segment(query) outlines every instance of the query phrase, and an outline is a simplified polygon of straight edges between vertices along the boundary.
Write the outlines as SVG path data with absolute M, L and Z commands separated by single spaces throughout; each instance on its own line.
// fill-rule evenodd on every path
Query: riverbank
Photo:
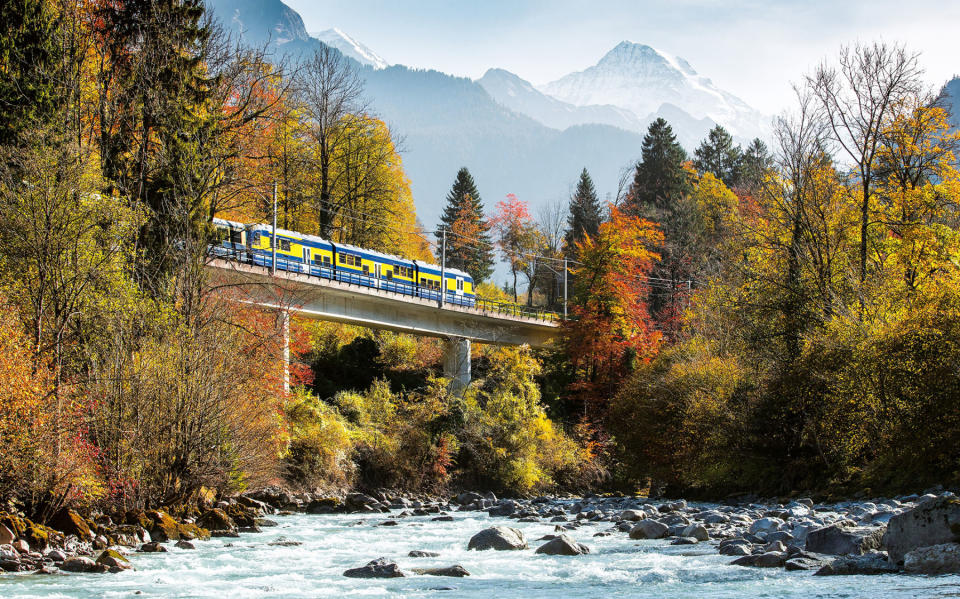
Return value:
M 209 539 L 225 542 L 276 527 L 281 519 L 302 514 L 301 523 L 326 517 L 351 518 L 353 526 L 427 528 L 465 519 L 477 522 L 470 535 L 460 540 L 463 547 L 487 545 L 521 552 L 556 553 L 573 559 L 596 551 L 596 544 L 616 540 L 643 553 L 649 545 L 675 547 L 723 559 L 723 567 L 769 569 L 828 575 L 917 573 L 922 574 L 960 573 L 960 501 L 951 492 L 821 505 L 804 498 L 782 504 L 702 504 L 624 496 L 567 498 L 501 499 L 490 493 L 463 493 L 451 498 L 382 492 L 372 494 L 352 493 L 337 497 L 297 494 L 277 489 L 267 489 L 223 501 L 175 511 L 177 516 L 158 510 L 109 515 L 63 511 L 54 517 L 49 528 L 12 514 L 0 514 L 0 569 L 10 573 L 118 573 L 130 569 L 133 554 L 195 551 Z M 402 577 L 417 574 L 403 568 L 374 542 L 369 545 L 368 560 L 352 565 L 365 577 Z M 471 562 L 437 566 L 450 572 L 471 572 Z M 279 546 L 297 547 L 296 530 L 287 530 L 291 538 L 275 541 Z M 369 560 L 387 558 L 379 566 L 363 570 Z M 533 526 L 538 533 L 535 538 L 520 528 Z

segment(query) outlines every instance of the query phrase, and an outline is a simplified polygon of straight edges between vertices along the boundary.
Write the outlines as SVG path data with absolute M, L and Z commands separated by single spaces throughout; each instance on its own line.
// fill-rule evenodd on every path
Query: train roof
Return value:
M 275 232 L 280 235 L 334 245 L 339 249 L 345 249 L 392 260 L 409 262 L 435 269 L 438 273 L 442 266 L 421 260 L 415 260 L 343 243 L 334 243 L 318 236 L 290 230 L 283 229 L 278 227 Z M 214 223 L 220 225 L 240 228 L 251 227 L 264 228 L 269 230 L 273 227 L 268 224 L 246 224 L 214 218 Z M 458 268 L 447 267 L 445 270 L 447 274 L 466 277 L 472 281 L 472 276 Z

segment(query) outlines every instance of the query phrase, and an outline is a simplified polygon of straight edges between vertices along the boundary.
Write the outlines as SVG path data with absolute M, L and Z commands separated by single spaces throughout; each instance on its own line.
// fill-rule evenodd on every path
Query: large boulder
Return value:
M 14 534 L 6 525 L 0 524 L 0 545 L 11 544 L 16 538 Z
M 842 527 L 835 524 L 810 531 L 807 536 L 805 547 L 807 551 L 812 552 L 833 555 L 861 555 L 880 547 L 885 528 L 849 527 Z
M 77 556 L 73 556 L 68 558 L 60 565 L 60 569 L 67 572 L 92 572 L 97 570 L 97 564 L 90 557 Z
M 667 533 L 670 528 L 666 525 L 654 520 L 642 520 L 630 529 L 629 536 L 632 539 L 658 539 L 663 538 Z
M 891 518 L 882 540 L 892 562 L 898 563 L 904 560 L 906 554 L 914 549 L 947 543 L 960 542 L 960 499 L 952 496 L 928 499 L 913 509 Z
M 154 541 L 162 542 L 179 540 L 180 536 L 178 523 L 170 516 L 165 512 L 157 510 L 145 511 L 148 526 L 146 527 Z
M 527 549 L 528 545 L 523 532 L 516 528 L 501 526 L 486 529 L 474 535 L 470 540 L 468 544 L 468 550 L 518 550 Z
M 54 515 L 49 523 L 51 527 L 60 531 L 67 535 L 74 535 L 83 540 L 92 540 L 95 536 L 88 524 L 81 516 L 72 510 L 65 509 L 61 509 Z
M 882 553 L 869 553 L 864 555 L 855 555 L 841 556 L 820 568 L 814 575 L 820 576 L 835 575 L 870 575 L 894 573 L 898 571 L 897 567 L 889 562 Z
M 210 530 L 213 536 L 218 536 L 218 534 L 227 531 L 235 531 L 237 526 L 233 518 L 223 510 L 218 508 L 214 508 L 203 513 L 197 520 L 197 525 L 206 529 Z
M 100 554 L 95 563 L 101 566 L 105 566 L 112 572 L 118 572 L 122 570 L 131 569 L 132 567 L 129 561 L 117 551 L 111 549 L 107 549 Z
M 907 553 L 904 558 L 904 569 L 911 573 L 931 575 L 953 573 L 960 573 L 960 544 L 954 543 L 946 543 L 925 547 L 917 548 Z
M 386 558 L 382 557 L 369 562 L 364 566 L 346 570 L 342 575 L 346 577 L 357 578 L 389 578 L 404 577 L 405 575 L 396 563 L 388 561 Z
M 466 569 L 459 565 L 448 566 L 450 567 L 426 568 L 417 568 L 413 569 L 414 574 L 422 575 L 455 577 L 463 577 L 471 575 Z
M 782 519 L 774 517 L 765 517 L 754 521 L 750 526 L 749 530 L 750 534 L 757 535 L 774 532 L 778 530 L 785 523 Z
M 647 513 L 643 511 L 639 510 L 634 510 L 625 510 L 620 513 L 620 518 L 625 521 L 637 521 L 642 520 L 647 518 Z
M 699 524 L 690 524 L 689 526 L 685 527 L 680 536 L 685 537 L 691 537 L 699 541 L 708 541 L 710 537 L 708 532 L 704 526 Z
M 538 548 L 535 553 L 539 554 L 568 556 L 581 555 L 590 553 L 590 549 L 585 545 L 577 542 L 567 535 L 561 534 Z

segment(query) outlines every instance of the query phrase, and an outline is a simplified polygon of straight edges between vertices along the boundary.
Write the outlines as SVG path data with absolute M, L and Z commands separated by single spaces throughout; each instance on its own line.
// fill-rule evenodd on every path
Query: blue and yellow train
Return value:
M 440 300 L 441 288 L 444 294 L 444 302 L 464 306 L 475 306 L 476 298 L 472 277 L 467 272 L 452 268 L 445 268 L 441 282 L 441 267 L 424 261 L 412 260 L 350 245 L 335 243 L 319 237 L 277 228 L 276 233 L 276 266 L 278 270 L 290 271 L 427 299 Z M 217 243 L 212 247 L 215 255 L 269 267 L 273 258 L 272 226 L 264 224 L 246 224 L 220 219 L 213 219 L 218 232 Z

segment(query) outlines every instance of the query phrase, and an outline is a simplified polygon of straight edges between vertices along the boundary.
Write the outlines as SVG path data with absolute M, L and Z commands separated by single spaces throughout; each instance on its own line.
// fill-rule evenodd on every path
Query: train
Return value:
M 473 307 L 476 303 L 474 281 L 468 273 L 455 268 L 442 268 L 438 265 L 419 260 L 413 260 L 351 245 L 338 243 L 315 236 L 278 228 L 275 232 L 276 240 L 276 269 L 294 272 L 420 298 L 439 301 L 443 292 L 443 302 L 455 305 Z M 218 234 L 211 248 L 214 256 L 238 260 L 269 268 L 273 259 L 273 227 L 267 224 L 246 224 L 217 218 L 212 221 Z

